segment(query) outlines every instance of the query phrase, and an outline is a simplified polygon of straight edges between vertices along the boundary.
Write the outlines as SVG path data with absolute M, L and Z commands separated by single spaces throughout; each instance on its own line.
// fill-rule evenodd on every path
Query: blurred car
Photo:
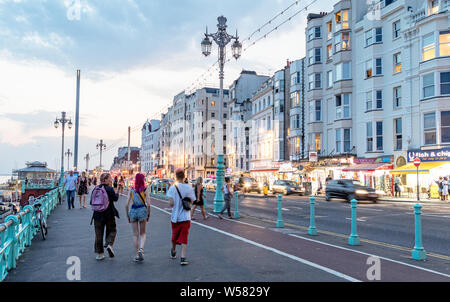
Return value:
M 159 192 L 162 190 L 162 192 L 166 193 L 168 189 L 173 184 L 173 180 L 169 179 L 158 179 L 154 181 L 153 185 L 156 187 L 156 191 Z
M 210 190 L 215 191 L 217 186 L 217 183 L 215 179 L 209 179 L 211 180 L 207 183 L 205 187 L 208 189 L 206 190 Z
M 342 179 L 340 180 L 332 180 L 327 184 L 325 192 L 325 200 L 329 201 L 333 198 L 344 199 L 349 202 L 354 199 L 359 200 L 369 200 L 374 202 L 378 201 L 379 196 L 375 190 L 371 188 L 364 186 L 355 180 Z
M 275 194 L 277 193 L 285 195 L 295 194 L 304 195 L 305 193 L 305 189 L 299 186 L 296 182 L 287 180 L 277 180 L 273 183 L 272 188 L 272 193 Z
M 244 177 L 243 180 L 242 192 L 247 193 L 254 192 L 262 194 L 263 192 L 263 184 L 256 181 L 256 179 L 249 177 Z

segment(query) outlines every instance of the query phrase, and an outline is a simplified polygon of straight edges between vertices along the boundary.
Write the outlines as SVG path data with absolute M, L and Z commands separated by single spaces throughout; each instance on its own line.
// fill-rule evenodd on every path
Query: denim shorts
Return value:
M 146 206 L 141 206 L 143 207 L 133 207 L 130 209 L 129 216 L 131 221 L 134 222 L 140 222 L 146 220 L 148 216 L 148 211 Z

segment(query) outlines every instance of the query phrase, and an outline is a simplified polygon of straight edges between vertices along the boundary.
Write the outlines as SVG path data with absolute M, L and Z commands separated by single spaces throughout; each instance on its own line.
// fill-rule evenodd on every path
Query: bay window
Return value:
M 366 146 L 367 152 L 372 152 L 373 150 L 373 129 L 372 122 L 368 122 L 367 124 L 366 122 Z
M 319 89 L 322 88 L 321 81 L 321 73 L 314 73 L 309 76 L 309 90 L 315 89 Z
M 327 74 L 327 88 L 331 88 L 333 84 L 333 75 L 332 71 L 328 71 Z
M 351 62 L 343 62 L 345 63 L 340 63 L 336 65 L 336 81 L 351 79 Z
M 423 37 L 422 46 L 422 61 L 426 61 L 435 58 L 435 40 L 434 33 L 431 33 Z
M 450 143 L 450 111 L 444 111 L 442 112 L 441 113 L 441 143 Z
M 346 29 L 349 28 L 349 10 L 342 10 L 338 12 L 337 12 L 335 16 L 336 27 L 336 31 L 338 31 L 342 29 Z
M 327 58 L 328 60 L 332 58 L 332 44 L 329 44 L 327 47 Z
M 365 64 L 365 78 L 368 79 L 366 78 L 371 78 L 373 75 L 373 62 L 371 58 L 370 60 L 366 61 Z
M 343 139 L 344 147 L 344 151 L 345 153 L 349 153 L 351 150 L 351 130 L 347 128 L 348 129 L 344 129 L 343 135 L 344 133 L 344 141 Z
M 350 106 L 350 102 L 351 94 L 343 94 L 341 95 L 337 95 L 336 98 L 336 120 L 338 120 L 344 118 L 350 118 L 351 114 Z
M 366 104 L 366 111 L 372 110 L 373 106 L 372 101 L 372 91 L 368 91 L 370 92 L 366 92 L 366 98 L 365 96 Z
M 441 72 L 440 75 L 440 95 L 450 95 L 450 72 Z
M 365 45 L 368 46 L 372 44 L 373 42 L 372 37 L 373 39 L 373 32 L 371 28 L 370 30 L 365 32 L 365 43 L 366 41 Z
M 329 21 L 327 24 L 327 38 L 329 41 L 332 37 L 332 21 Z
M 427 98 L 432 97 L 435 95 L 434 74 L 432 72 L 431 74 L 430 74 L 423 76 L 423 98 Z
M 433 145 L 437 143 L 436 122 L 436 116 L 435 112 L 432 113 L 424 114 L 424 137 L 425 145 Z
M 439 39 L 439 56 L 450 56 L 450 31 L 443 31 L 445 32 L 440 32 Z

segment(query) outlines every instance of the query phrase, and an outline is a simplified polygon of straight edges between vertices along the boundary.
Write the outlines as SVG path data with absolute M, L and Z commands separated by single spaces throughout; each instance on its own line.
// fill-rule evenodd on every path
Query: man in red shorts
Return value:
M 184 183 L 185 174 L 183 169 L 179 167 L 175 172 L 177 182 L 171 186 L 167 193 L 167 196 L 169 200 L 170 207 L 172 207 L 171 223 L 172 225 L 172 241 L 171 258 L 176 260 L 176 249 L 177 245 L 181 245 L 181 265 L 186 265 L 190 263 L 186 259 L 186 254 L 191 218 L 190 210 L 184 210 L 182 203 L 182 198 L 189 198 L 191 201 L 191 206 L 196 199 L 194 191 L 191 185 Z

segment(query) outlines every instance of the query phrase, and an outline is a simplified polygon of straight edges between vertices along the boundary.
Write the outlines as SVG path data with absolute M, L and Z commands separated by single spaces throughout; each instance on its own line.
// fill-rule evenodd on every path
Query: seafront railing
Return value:
M 4 280 L 10 270 L 16 268 L 17 261 L 23 253 L 26 247 L 30 246 L 32 240 L 38 231 L 35 210 L 32 205 L 27 205 L 16 215 L 11 215 L 6 218 L 4 223 L 0 225 L 0 282 Z M 41 209 L 43 217 L 47 219 L 48 215 L 54 210 L 58 203 L 59 195 L 64 196 L 64 187 L 59 187 L 38 198 L 41 204 Z

